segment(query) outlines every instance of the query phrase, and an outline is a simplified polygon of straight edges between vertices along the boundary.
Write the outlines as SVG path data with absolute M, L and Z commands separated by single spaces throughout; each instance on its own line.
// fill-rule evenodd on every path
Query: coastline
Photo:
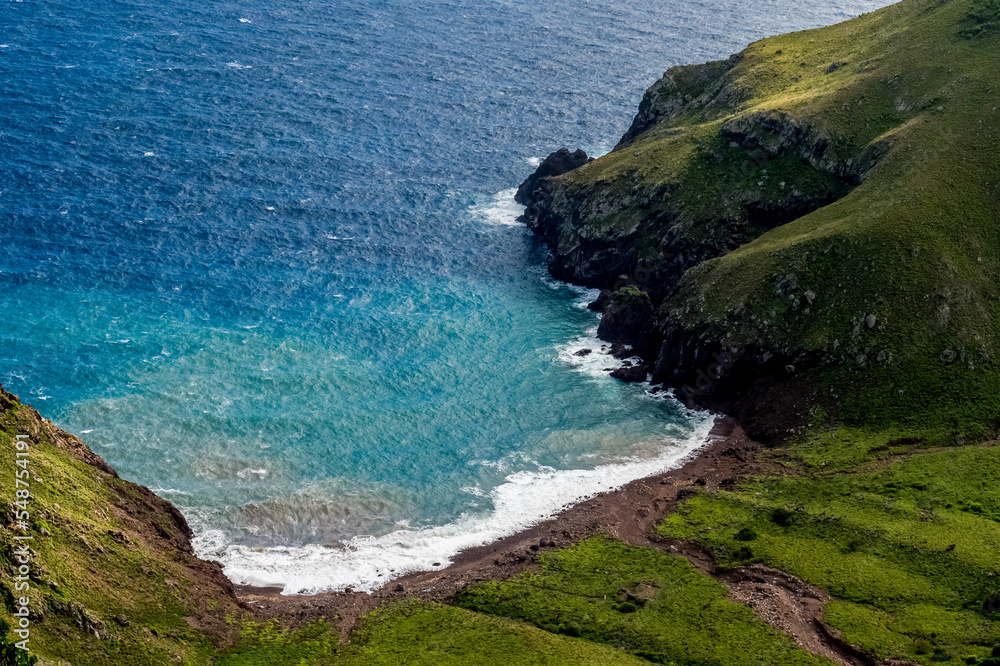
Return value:
M 664 472 L 634 480 L 615 490 L 601 493 L 563 510 L 549 519 L 487 544 L 466 549 L 454 556 L 450 565 L 438 570 L 410 573 L 389 582 L 372 592 L 353 591 L 325 592 L 313 595 L 283 595 L 281 587 L 234 586 L 237 598 L 263 620 L 276 619 L 295 627 L 320 619 L 335 625 L 343 641 L 363 616 L 386 602 L 409 597 L 431 600 L 446 599 L 475 581 L 506 579 L 532 567 L 538 554 L 556 548 L 563 548 L 595 534 L 602 533 L 633 545 L 657 545 L 702 562 L 702 568 L 711 568 L 711 563 L 701 551 L 676 544 L 665 544 L 651 533 L 654 526 L 677 507 L 678 501 L 701 490 L 714 490 L 734 486 L 742 476 L 757 469 L 756 454 L 761 446 L 749 438 L 734 418 L 717 414 L 706 443 L 687 456 L 678 466 Z
M 836 26 L 759 40 L 728 60 L 672 68 L 646 94 L 635 120 L 613 154 L 537 180 L 524 222 L 548 244 L 551 282 L 599 289 L 600 327 L 558 352 L 586 372 L 629 382 L 656 401 L 675 395 L 698 412 L 698 425 L 671 454 L 618 474 L 584 460 L 586 479 L 538 474 L 531 485 L 498 467 L 499 498 L 547 508 L 529 515 L 497 500 L 490 513 L 504 529 L 478 532 L 448 550 L 425 548 L 417 566 L 379 571 L 380 553 L 314 537 L 307 551 L 349 556 L 378 576 L 366 580 L 354 570 L 314 588 L 279 586 L 281 577 L 242 577 L 217 550 L 201 549 L 183 514 L 168 500 L 120 476 L 85 444 L 0 388 L 0 438 L 6 467 L 19 466 L 1 530 L 7 550 L 28 542 L 0 570 L 0 591 L 30 590 L 0 617 L 0 640 L 13 628 L 26 649 L 28 624 L 41 663 L 337 664 L 342 665 L 649 664 L 912 666 L 1000 665 L 1000 599 L 996 553 L 1000 538 L 999 355 L 994 317 L 998 264 L 991 224 L 999 197 L 990 175 L 997 159 L 982 93 L 996 77 L 982 46 L 1000 47 L 1000 24 L 976 2 L 929 4 L 913 0 Z M 418 481 L 441 470 L 416 460 L 405 471 L 409 491 L 431 498 Z M 497 394 L 499 384 L 480 378 L 477 402 Z M 594 339 L 621 364 L 612 371 L 594 352 Z M 616 416 L 623 403 L 580 391 Z M 591 413 L 567 400 L 566 423 Z M 532 440 L 515 432 L 507 441 L 521 454 Z M 641 451 L 664 451 L 640 430 Z M 432 528 L 404 531 L 426 544 Z M 317 572 L 293 558 L 291 574 Z
M 320 620 L 330 624 L 343 644 L 349 643 L 351 634 L 365 615 L 389 604 L 409 598 L 445 602 L 469 585 L 488 580 L 504 580 L 537 568 L 537 556 L 545 552 L 568 547 L 600 533 L 633 546 L 659 549 L 682 557 L 702 573 L 720 582 L 729 590 L 729 597 L 752 608 L 756 615 L 776 629 L 791 636 L 799 647 L 842 666 L 873 666 L 872 658 L 827 629 L 823 619 L 830 594 L 782 571 L 759 565 L 728 570 L 718 568 L 711 553 L 690 542 L 664 539 L 653 532 L 657 524 L 674 511 L 682 501 L 698 493 L 735 488 L 745 476 L 766 472 L 771 468 L 757 459 L 763 446 L 749 437 L 734 417 L 718 413 L 704 445 L 689 454 L 680 465 L 661 473 L 637 479 L 616 490 L 601 493 L 533 526 L 487 544 L 462 550 L 444 569 L 406 574 L 371 592 L 325 592 L 313 595 L 284 595 L 280 587 L 232 586 L 238 602 L 260 621 L 277 621 L 283 626 L 294 629 Z

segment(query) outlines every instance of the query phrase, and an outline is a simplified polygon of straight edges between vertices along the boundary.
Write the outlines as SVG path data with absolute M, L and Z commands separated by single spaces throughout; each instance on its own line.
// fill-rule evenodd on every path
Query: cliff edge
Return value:
M 144 487 L 124 480 L 78 438 L 57 428 L 0 386 L 0 467 L 7 472 L 3 476 L 5 501 L 0 509 L 0 594 L 15 629 L 26 625 L 26 635 L 11 634 L 12 641 L 28 640 L 25 646 L 45 664 L 146 664 L 201 663 L 237 638 L 236 624 L 247 617 L 220 565 L 195 558 L 190 544 L 191 531 L 179 510 Z
M 611 153 L 557 176 L 535 178 L 525 194 L 527 225 L 550 244 L 550 272 L 560 279 L 613 291 L 628 285 L 649 296 L 653 313 L 638 344 L 653 364 L 654 380 L 669 383 L 687 400 L 733 412 L 755 437 L 774 442 L 804 431 L 817 415 L 853 423 L 904 425 L 941 440 L 989 436 L 1000 413 L 997 364 L 1000 243 L 994 225 L 1000 211 L 1000 123 L 994 91 L 1000 86 L 1000 45 L 991 4 L 977 0 L 910 0 L 835 26 L 763 39 L 726 60 L 672 68 L 646 92 L 631 126 Z

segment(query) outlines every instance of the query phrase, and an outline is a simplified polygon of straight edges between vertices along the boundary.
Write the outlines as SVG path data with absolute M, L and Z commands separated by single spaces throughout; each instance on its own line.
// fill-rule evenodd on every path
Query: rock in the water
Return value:
M 645 341 L 655 317 L 655 310 L 647 293 L 640 290 L 633 285 L 628 285 L 613 293 L 606 307 L 598 329 L 598 336 L 604 340 L 629 344 Z
M 607 289 L 602 289 L 599 294 L 596 300 L 588 304 L 587 308 L 592 311 L 603 312 L 606 308 L 611 298 L 612 292 Z
M 624 366 L 613 371 L 611 376 L 622 381 L 629 382 L 642 382 L 646 381 L 648 368 L 645 364 L 638 364 L 640 365 Z
M 534 173 L 529 176 L 519 187 L 515 196 L 515 200 L 522 205 L 528 205 L 531 201 L 540 181 L 545 178 L 561 175 L 594 160 L 583 151 L 578 149 L 573 153 L 564 147 L 552 153 L 544 159 Z

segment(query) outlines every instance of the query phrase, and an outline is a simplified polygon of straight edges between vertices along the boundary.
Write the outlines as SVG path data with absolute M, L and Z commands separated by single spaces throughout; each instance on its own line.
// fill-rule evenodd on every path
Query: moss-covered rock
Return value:
M 632 345 L 649 346 L 651 343 L 650 336 L 653 332 L 652 324 L 655 311 L 648 294 L 633 285 L 626 285 L 613 293 L 604 309 L 597 334 L 604 340 Z

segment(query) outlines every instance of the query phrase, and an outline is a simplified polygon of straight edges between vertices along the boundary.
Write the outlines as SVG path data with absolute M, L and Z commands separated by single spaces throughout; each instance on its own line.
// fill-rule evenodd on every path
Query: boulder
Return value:
M 648 366 L 641 364 L 636 365 L 629 365 L 621 367 L 611 372 L 611 376 L 622 381 L 634 383 L 645 382 L 647 378 Z
M 639 290 L 635 285 L 626 285 L 612 294 L 606 306 L 598 330 L 598 335 L 601 339 L 611 342 L 620 342 L 628 344 L 644 343 L 655 320 L 655 310 L 651 300 L 646 292 Z

